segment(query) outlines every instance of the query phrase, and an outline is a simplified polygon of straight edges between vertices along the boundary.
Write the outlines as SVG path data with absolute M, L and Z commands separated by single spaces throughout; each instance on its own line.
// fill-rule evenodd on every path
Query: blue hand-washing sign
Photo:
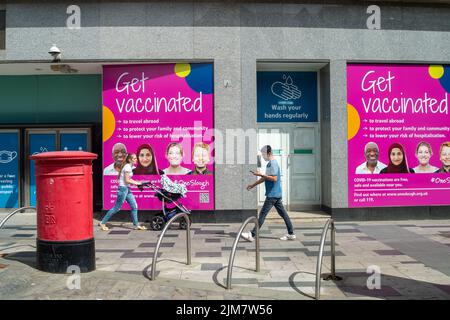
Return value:
M 0 132 L 0 208 L 18 208 L 19 200 L 19 134 L 18 130 L 13 132 Z
M 257 122 L 318 122 L 317 101 L 317 72 L 281 72 L 261 71 L 257 73 Z

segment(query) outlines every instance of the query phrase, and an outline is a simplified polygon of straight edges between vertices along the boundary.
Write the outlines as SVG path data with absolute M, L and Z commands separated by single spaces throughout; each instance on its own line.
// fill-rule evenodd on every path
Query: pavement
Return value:
M 193 223 L 191 227 L 192 263 L 187 266 L 186 231 L 180 230 L 176 224 L 166 234 L 158 257 L 156 279 L 151 282 L 150 273 L 153 255 L 160 232 L 150 230 L 144 231 L 132 230 L 131 223 L 111 222 L 111 231 L 101 231 L 95 226 L 96 271 L 81 274 L 78 282 L 69 274 L 52 274 L 39 271 L 35 266 L 36 219 L 34 213 L 18 213 L 0 231 L 0 299 L 6 300 L 15 299 L 101 299 L 224 300 L 314 300 L 315 274 L 319 243 L 325 220 L 313 217 L 293 219 L 297 239 L 293 241 L 279 241 L 279 237 L 285 234 L 286 230 L 280 218 L 269 218 L 261 229 L 260 240 L 261 267 L 259 272 L 255 272 L 255 244 L 240 240 L 234 264 L 231 291 L 225 288 L 229 257 L 236 234 L 240 227 L 239 223 L 219 224 Z M 362 300 L 370 299 L 383 300 L 425 299 L 440 300 L 450 300 L 450 220 L 336 222 L 336 274 L 344 279 L 340 281 L 322 281 L 321 300 L 341 299 Z M 327 238 L 322 271 L 325 275 L 331 273 L 330 238 Z M 0 219 L 7 215 L 0 212 Z

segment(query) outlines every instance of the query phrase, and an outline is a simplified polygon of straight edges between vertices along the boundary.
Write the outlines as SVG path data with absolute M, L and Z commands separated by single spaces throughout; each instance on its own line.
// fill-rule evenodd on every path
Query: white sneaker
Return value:
M 288 234 L 288 235 L 283 236 L 279 239 L 283 241 L 290 240 L 294 240 L 296 239 L 296 235 L 295 234 L 291 235 Z
M 253 236 L 252 236 L 251 232 L 243 232 L 241 235 L 241 237 L 250 242 L 253 242 L 254 240 Z

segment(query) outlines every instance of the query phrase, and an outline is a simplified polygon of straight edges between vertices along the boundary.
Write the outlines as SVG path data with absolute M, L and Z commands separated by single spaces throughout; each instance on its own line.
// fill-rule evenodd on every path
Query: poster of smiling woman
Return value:
M 103 73 L 103 200 L 104 209 L 109 209 L 114 205 L 117 187 L 117 178 L 121 163 L 127 153 L 135 153 L 138 160 L 133 170 L 133 179 L 141 181 L 151 181 L 160 186 L 161 175 L 165 175 L 176 183 L 184 185 L 188 191 L 183 203 L 191 210 L 214 210 L 214 166 L 213 125 L 214 121 L 213 65 L 209 63 L 181 64 L 160 64 L 114 65 L 104 66 Z M 161 203 L 154 195 L 154 190 L 148 189 L 139 192 L 136 188 L 134 192 L 139 209 L 150 210 L 161 210 Z
M 450 130 L 449 100 L 450 86 L 450 66 L 434 65 L 422 65 L 348 64 L 347 70 L 348 160 L 348 193 L 349 207 L 413 206 L 446 205 L 450 204 Z

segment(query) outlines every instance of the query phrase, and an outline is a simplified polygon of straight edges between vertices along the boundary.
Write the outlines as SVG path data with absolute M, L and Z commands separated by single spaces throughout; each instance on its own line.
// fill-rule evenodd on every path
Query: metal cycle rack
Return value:
M 33 207 L 29 206 L 30 207 L 23 207 L 15 210 L 6 216 L 0 223 L 0 230 L 3 227 L 7 220 L 8 220 L 14 215 L 19 212 L 21 212 L 27 210 L 33 210 L 37 211 L 36 208 L 37 207 Z
M 256 272 L 260 272 L 260 256 L 259 233 L 259 223 L 257 218 L 255 217 L 250 217 L 243 223 L 237 235 L 233 245 L 229 260 L 228 270 L 227 277 L 227 284 L 226 288 L 229 290 L 231 289 L 232 277 L 232 270 L 233 268 L 235 255 L 238 243 L 242 233 L 244 229 L 250 222 L 254 221 L 256 226 L 256 262 Z
M 185 219 L 187 226 L 186 230 L 187 232 L 187 265 L 191 265 L 191 250 L 190 227 L 190 222 L 188 214 L 184 213 L 178 213 L 170 219 L 164 228 L 161 234 L 157 243 L 153 257 L 151 275 L 151 279 L 152 281 L 156 279 L 156 265 L 158 252 L 164 236 L 166 232 L 172 223 L 176 220 L 182 217 Z
M 322 262 L 325 243 L 326 237 L 329 229 L 331 228 L 331 274 L 323 280 L 338 280 L 336 281 L 342 280 L 342 277 L 336 276 L 335 267 L 335 227 L 333 219 L 328 219 L 323 229 L 320 244 L 319 250 L 319 254 L 317 260 L 316 270 L 315 293 L 315 299 L 318 300 L 320 299 L 321 275 Z

